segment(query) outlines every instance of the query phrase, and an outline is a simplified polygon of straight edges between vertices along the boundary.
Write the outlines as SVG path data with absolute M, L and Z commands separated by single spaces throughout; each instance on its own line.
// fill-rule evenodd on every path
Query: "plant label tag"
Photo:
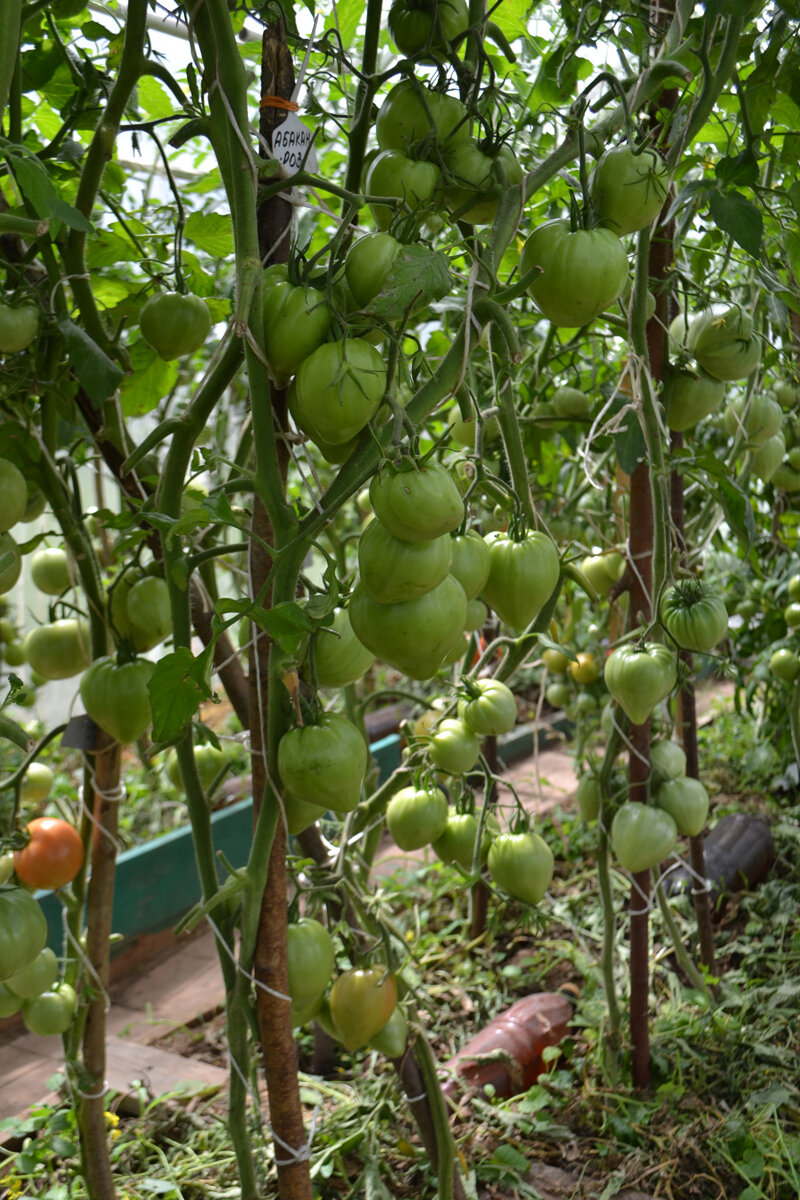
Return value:
M 96 750 L 98 728 L 92 719 L 86 714 L 82 714 L 71 717 L 61 737 L 61 746 L 87 751 Z
M 272 155 L 290 175 L 304 169 L 314 173 L 318 168 L 317 158 L 313 145 L 314 133 L 303 123 L 295 112 L 289 112 L 285 120 L 272 133 Z

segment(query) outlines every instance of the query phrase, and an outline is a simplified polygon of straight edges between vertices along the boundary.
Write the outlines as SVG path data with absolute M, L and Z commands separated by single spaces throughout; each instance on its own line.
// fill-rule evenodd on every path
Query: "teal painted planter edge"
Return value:
M 114 946 L 116 954 L 138 936 L 171 928 L 200 899 L 201 891 L 190 826 L 186 825 L 155 840 L 122 852 L 117 859 L 112 928 L 123 939 Z M 252 799 L 248 798 L 212 813 L 211 821 L 215 850 L 223 854 L 234 868 L 246 863 L 252 835 Z M 499 740 L 498 751 L 502 763 L 507 766 L 533 754 L 534 734 L 540 749 L 554 739 L 550 727 L 522 726 Z M 402 740 L 399 734 L 392 734 L 373 743 L 370 750 L 378 768 L 378 782 L 383 783 L 401 763 Z M 53 892 L 38 892 L 35 897 L 40 902 L 48 923 L 48 943 L 58 953 L 62 952 L 64 935 L 61 902 Z M 563 722 L 553 722 L 552 730 L 569 724 L 564 717 Z M 219 864 L 220 879 L 224 876 L 224 868 Z

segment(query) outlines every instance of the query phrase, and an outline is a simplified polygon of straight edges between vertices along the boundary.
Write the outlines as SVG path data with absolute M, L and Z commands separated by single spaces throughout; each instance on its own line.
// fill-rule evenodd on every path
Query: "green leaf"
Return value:
M 193 212 L 187 220 L 184 231 L 187 239 L 204 252 L 215 258 L 226 258 L 234 253 L 234 242 L 231 218 L 229 214 L 207 213 Z
M 198 710 L 202 702 L 212 697 L 209 679 L 214 647 L 208 647 L 196 658 L 187 647 L 180 647 L 157 662 L 148 686 L 153 717 L 153 740 L 159 742 L 174 741 Z
M 285 655 L 290 656 L 296 655 L 304 638 L 319 625 L 297 602 L 285 601 L 268 610 L 253 609 L 249 614 L 254 622 L 275 641 Z
M 527 1173 L 529 1167 L 529 1163 L 526 1157 L 522 1154 L 513 1146 L 501 1143 L 496 1149 L 492 1156 L 493 1161 L 520 1173 Z
M 132 373 L 124 378 L 120 386 L 120 399 L 123 413 L 125 417 L 139 416 L 152 411 L 164 397 L 168 395 L 177 381 L 179 370 L 177 363 L 164 361 L 148 344 L 141 339 L 131 345 L 129 351 Z
M 697 479 L 723 509 L 727 521 L 740 543 L 746 555 L 755 541 L 755 520 L 752 505 L 748 497 L 729 476 L 725 464 L 710 454 L 705 454 L 684 467 L 683 463 L 676 463 L 676 468 Z
M 510 41 L 525 35 L 527 31 L 527 16 L 533 6 L 530 0 L 503 0 L 492 10 L 490 18 L 506 37 Z
M 59 316 L 58 324 L 65 340 L 70 361 L 82 386 L 94 405 L 99 406 L 114 393 L 123 377 L 123 372 L 82 328 L 64 316 Z
M 326 23 L 326 31 L 332 29 L 338 29 L 343 46 L 348 48 L 352 45 L 364 8 L 363 0 L 340 0 L 333 7 L 333 11 Z
M 748 149 L 736 156 L 726 156 L 719 160 L 715 167 L 715 176 L 726 184 L 742 186 L 753 186 L 758 182 L 759 174 L 757 161 L 752 151 Z
M 380 293 L 371 303 L 368 310 L 384 320 L 397 320 L 412 311 L 444 297 L 451 291 L 452 281 L 445 255 L 418 244 L 404 245 L 391 267 Z
M 626 425 L 614 436 L 614 440 L 617 457 L 621 468 L 628 475 L 632 474 L 634 467 L 646 457 L 646 446 L 643 432 L 636 413 L 630 410 L 627 417 Z
M 763 230 L 763 221 L 761 213 L 755 205 L 740 193 L 734 190 L 711 192 L 709 196 L 709 206 L 712 217 L 718 228 L 731 236 L 740 247 L 755 257 L 760 256 Z
M 139 103 L 145 114 L 152 119 L 162 119 L 175 115 L 175 103 L 165 90 L 159 81 L 151 75 L 141 75 L 137 86 Z
M 93 232 L 94 226 L 85 216 L 59 196 L 55 195 L 49 201 L 47 216 L 59 220 L 69 227 L 79 231 L 89 233 Z

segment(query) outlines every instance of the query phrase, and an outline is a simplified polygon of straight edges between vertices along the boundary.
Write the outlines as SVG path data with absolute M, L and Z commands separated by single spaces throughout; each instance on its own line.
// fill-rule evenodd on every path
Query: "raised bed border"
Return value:
M 120 939 L 111 947 L 115 956 L 128 949 L 134 940 L 144 935 L 171 929 L 202 896 L 194 854 L 191 830 L 188 824 L 120 854 L 117 861 L 111 928 Z M 214 846 L 235 868 L 246 863 L 252 835 L 252 797 L 213 812 L 211 818 Z M 536 744 L 541 750 L 569 732 L 573 724 L 562 714 L 556 714 L 548 724 L 522 725 L 498 740 L 498 757 L 502 767 L 508 767 L 532 755 Z M 372 743 L 371 753 L 378 767 L 380 783 L 384 782 L 401 763 L 402 737 L 395 732 Z M 60 955 L 63 947 L 63 908 L 57 894 L 40 890 L 35 894 L 46 916 L 48 927 L 48 944 Z

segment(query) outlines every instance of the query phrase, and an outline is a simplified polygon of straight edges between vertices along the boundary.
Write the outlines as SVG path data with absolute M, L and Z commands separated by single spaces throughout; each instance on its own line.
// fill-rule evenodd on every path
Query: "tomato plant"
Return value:
M 300 428 L 315 442 L 319 440 L 330 446 L 344 445 L 359 433 L 377 412 L 386 390 L 386 373 L 383 358 L 373 345 L 362 338 L 350 338 L 345 341 L 325 343 L 317 347 L 301 364 L 290 389 L 289 400 L 291 412 Z
M 685 368 L 675 372 L 672 378 L 667 415 L 668 426 L 672 431 L 681 432 L 691 429 L 704 417 L 716 411 L 721 405 L 725 392 L 725 386 L 722 381 L 715 379 L 701 371 L 694 373 Z
M 480 595 L 488 579 L 490 568 L 490 555 L 488 545 L 477 531 L 471 530 L 464 534 L 451 535 L 452 549 L 452 559 L 450 571 L 462 586 L 469 602 Z
M 358 639 L 352 628 L 348 608 L 336 608 L 331 626 L 319 629 L 314 636 L 313 646 L 314 666 L 319 686 L 333 688 L 344 687 L 362 677 L 374 662 L 375 656 Z
M 20 796 L 26 802 L 33 805 L 41 804 L 50 794 L 54 781 L 53 771 L 46 764 L 38 762 L 31 762 L 26 770 L 20 785 Z
M 30 821 L 26 827 L 30 841 L 14 854 L 14 866 L 17 877 L 22 883 L 35 888 L 52 889 L 63 887 L 74 879 L 83 864 L 84 847 L 78 830 L 68 822 L 59 818 L 41 817 Z
M 322 293 L 312 288 L 306 288 L 290 283 L 286 266 L 282 264 L 275 264 L 265 269 L 263 281 L 263 311 L 266 353 L 272 373 L 279 383 L 284 384 L 297 372 L 303 361 L 313 353 L 326 340 L 331 326 L 332 312 Z
M 385 232 L 367 234 L 353 242 L 348 252 L 345 264 L 346 279 L 356 304 L 360 307 L 364 307 L 379 294 L 394 263 L 401 251 L 401 243 L 391 235 Z
M 416 55 L 424 51 L 436 57 L 465 32 L 469 25 L 469 11 L 465 0 L 393 0 L 388 15 L 388 24 L 391 35 L 399 51 L 406 56 Z
M 436 163 L 411 159 L 398 150 L 386 150 L 378 154 L 371 164 L 366 177 L 366 190 L 371 197 L 394 198 L 403 203 L 397 209 L 413 212 L 430 205 L 439 184 L 441 172 Z M 387 229 L 392 222 L 396 209 L 386 204 L 371 202 L 370 207 L 376 223 L 382 231 Z
M 468 873 L 472 871 L 474 857 L 480 822 L 474 813 L 460 812 L 455 807 L 449 807 L 446 826 L 441 834 L 433 843 L 434 852 L 442 861 L 456 864 Z M 495 817 L 490 812 L 487 816 L 481 838 L 480 855 L 480 862 L 485 862 L 493 836 L 499 835 L 499 826 Z
M 386 815 L 387 825 L 394 841 L 401 850 L 412 851 L 432 843 L 444 833 L 448 820 L 448 807 L 446 795 L 439 788 L 409 786 L 400 789 L 392 796 L 387 806 Z
M 58 960 L 53 950 L 46 945 L 28 965 L 5 981 L 5 985 L 14 993 L 22 999 L 34 997 L 51 988 L 58 976 Z
M 471 225 L 490 224 L 496 217 L 501 196 L 507 188 L 521 182 L 523 175 L 522 169 L 509 146 L 503 145 L 494 154 L 485 152 L 476 142 L 458 140 L 449 144 L 444 150 L 444 157 L 451 181 L 443 190 L 444 200 L 453 218 Z
M 437 726 L 430 740 L 428 752 L 431 761 L 439 770 L 451 775 L 460 775 L 469 772 L 477 764 L 480 753 L 480 739 L 463 719 L 455 718 L 445 718 Z
M 379 148 L 383 150 L 397 150 L 406 153 L 422 144 L 432 145 L 436 141 L 444 145 L 469 139 L 470 131 L 467 109 L 457 97 L 425 87 L 417 78 L 407 78 L 394 85 L 382 101 L 376 121 L 375 130 Z
M 587 822 L 596 820 L 600 814 L 601 804 L 601 790 L 598 778 L 592 774 L 583 774 L 579 780 L 576 794 L 576 798 L 581 816 Z
M 283 735 L 278 746 L 278 767 L 283 784 L 297 799 L 340 813 L 350 812 L 359 803 L 368 757 L 367 747 L 361 732 L 342 715 L 332 712 L 324 712 L 318 723 L 293 729 Z
M 142 336 L 164 360 L 171 361 L 185 356 L 198 350 L 207 342 L 211 329 L 211 318 L 209 309 L 203 299 L 191 293 L 164 292 L 153 296 L 146 302 L 141 311 L 139 321 Z

